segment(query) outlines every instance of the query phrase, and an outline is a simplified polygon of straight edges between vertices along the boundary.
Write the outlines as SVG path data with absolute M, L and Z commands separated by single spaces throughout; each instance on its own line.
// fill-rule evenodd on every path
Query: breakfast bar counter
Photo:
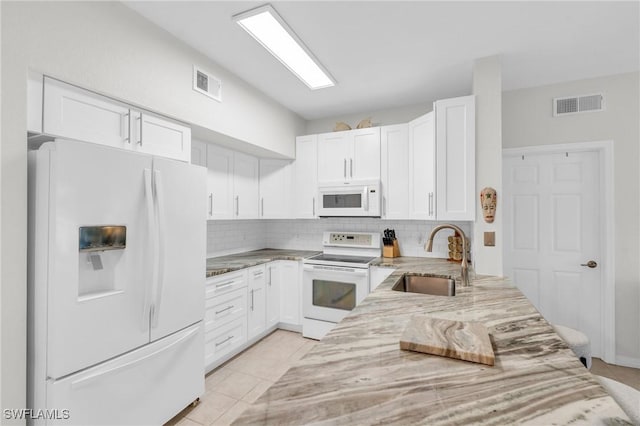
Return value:
M 402 257 L 394 259 L 378 259 L 372 264 L 397 269 L 306 355 L 236 420 L 235 424 L 460 424 L 504 425 L 509 424 L 630 424 L 627 416 L 598 383 L 525 296 L 506 279 L 488 276 L 473 276 L 470 287 L 457 286 L 455 297 L 439 296 L 393 291 L 392 287 L 406 273 L 459 276 L 461 265 L 444 260 Z M 458 321 L 479 321 L 487 328 L 495 355 L 494 366 L 400 350 L 399 341 L 406 324 L 414 314 Z

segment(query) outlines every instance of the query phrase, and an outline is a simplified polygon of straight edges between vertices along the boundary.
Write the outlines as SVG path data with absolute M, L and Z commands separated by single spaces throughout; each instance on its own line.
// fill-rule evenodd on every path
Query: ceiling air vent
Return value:
M 603 111 L 604 107 L 604 100 L 602 94 L 595 94 L 591 95 L 577 96 L 572 97 L 556 98 L 553 99 L 553 115 L 557 116 L 587 112 Z
M 193 70 L 193 89 L 214 99 L 219 102 L 221 102 L 221 96 L 222 84 L 221 80 L 209 73 L 194 65 Z

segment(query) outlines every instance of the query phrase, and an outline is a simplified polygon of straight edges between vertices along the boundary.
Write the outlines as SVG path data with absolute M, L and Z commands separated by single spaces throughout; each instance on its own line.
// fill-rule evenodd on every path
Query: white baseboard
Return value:
M 638 358 L 629 357 L 621 356 L 616 356 L 616 365 L 627 367 L 637 368 L 640 369 L 640 359 Z

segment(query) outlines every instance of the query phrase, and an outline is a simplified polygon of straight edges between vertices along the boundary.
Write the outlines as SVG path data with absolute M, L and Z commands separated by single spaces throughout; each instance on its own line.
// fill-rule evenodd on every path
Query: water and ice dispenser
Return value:
M 123 266 L 119 265 L 123 260 L 123 255 L 126 248 L 126 226 L 114 225 L 107 226 L 84 226 L 79 228 L 79 299 L 97 297 L 119 291 L 118 284 L 118 271 Z

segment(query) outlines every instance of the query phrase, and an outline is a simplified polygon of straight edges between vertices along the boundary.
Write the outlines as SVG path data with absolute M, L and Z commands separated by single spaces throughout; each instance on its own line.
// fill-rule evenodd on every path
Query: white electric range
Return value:
M 341 232 L 323 232 L 323 253 L 305 260 L 303 267 L 303 336 L 319 340 L 327 333 L 367 296 L 369 289 L 369 262 L 380 256 L 381 242 L 379 233 L 357 232 Z

